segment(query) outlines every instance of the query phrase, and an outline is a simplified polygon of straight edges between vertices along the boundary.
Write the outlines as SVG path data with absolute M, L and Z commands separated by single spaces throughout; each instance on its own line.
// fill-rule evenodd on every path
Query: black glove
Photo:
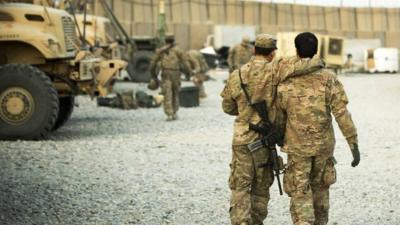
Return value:
M 351 164 L 352 167 L 356 167 L 360 162 L 360 153 L 358 148 L 358 144 L 353 144 L 351 150 L 353 156 L 353 160 Z

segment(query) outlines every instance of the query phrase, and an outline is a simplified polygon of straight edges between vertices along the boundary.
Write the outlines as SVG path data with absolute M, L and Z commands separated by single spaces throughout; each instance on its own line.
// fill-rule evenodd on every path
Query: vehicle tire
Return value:
M 128 65 L 127 70 L 133 82 L 148 82 L 151 80 L 150 65 L 154 53 L 150 51 L 139 51 L 134 54 L 134 55 L 132 59 L 130 60 Z
M 59 110 L 58 115 L 56 121 L 52 130 L 56 130 L 63 126 L 69 119 L 70 118 L 74 108 L 75 101 L 75 97 L 73 96 L 67 96 L 63 97 L 59 97 Z
M 46 138 L 54 126 L 59 110 L 59 104 L 58 95 L 49 77 L 42 71 L 32 66 L 20 64 L 11 64 L 0 67 L 0 139 L 7 140 L 14 140 L 18 139 L 31 140 L 37 140 Z

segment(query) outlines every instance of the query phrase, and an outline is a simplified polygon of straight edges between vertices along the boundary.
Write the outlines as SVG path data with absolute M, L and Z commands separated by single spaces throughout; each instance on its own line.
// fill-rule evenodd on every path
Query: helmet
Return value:
M 165 36 L 165 40 L 168 41 L 174 41 L 175 39 L 175 37 L 173 33 L 166 33 Z
M 152 78 L 147 86 L 148 89 L 153 90 L 157 90 L 159 86 L 159 82 L 157 80 L 153 79 Z

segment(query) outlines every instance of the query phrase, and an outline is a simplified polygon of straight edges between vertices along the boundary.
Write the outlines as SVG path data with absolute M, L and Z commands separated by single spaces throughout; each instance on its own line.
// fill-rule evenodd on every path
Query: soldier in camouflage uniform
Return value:
M 152 80 L 157 80 L 157 65 L 161 71 L 161 85 L 162 93 L 164 96 L 164 101 L 163 103 L 164 111 L 167 116 L 167 121 L 171 121 L 177 119 L 177 112 L 179 108 L 179 94 L 181 82 L 181 70 L 188 72 L 190 71 L 190 67 L 183 52 L 176 46 L 174 42 L 175 40 L 173 34 L 167 34 L 166 37 L 166 45 L 158 49 L 157 50 L 151 62 L 150 66 L 150 70 L 153 77 Z
M 349 112 L 346 107 L 348 100 L 342 85 L 336 75 L 324 68 L 322 60 L 320 64 L 302 73 L 292 74 L 286 77 L 281 77 L 281 81 L 278 87 L 277 104 L 287 118 L 282 120 L 281 126 L 285 133 L 283 151 L 288 154 L 287 169 L 284 176 L 284 190 L 291 197 L 290 208 L 293 224 L 298 225 L 326 225 L 328 221 L 329 201 L 329 186 L 336 182 L 335 160 L 333 156 L 335 141 L 331 113 L 334 116 L 350 147 L 353 157 L 352 167 L 357 166 L 360 160 L 360 154 L 358 149 L 357 132 Z M 290 59 L 292 63 L 307 64 L 311 60 L 319 60 L 317 56 L 318 42 L 317 38 L 311 33 L 306 32 L 296 36 L 295 45 L 297 49 L 298 57 Z
M 231 174 L 229 180 L 229 186 L 232 192 L 231 196 L 230 213 L 231 221 L 232 225 L 260 225 L 267 215 L 267 206 L 269 199 L 269 188 L 273 182 L 273 175 L 270 167 L 260 167 L 258 166 L 268 161 L 269 155 L 267 151 L 261 150 L 251 154 L 246 145 L 261 137 L 259 134 L 249 129 L 249 122 L 258 123 L 261 119 L 252 107 L 250 107 L 242 90 L 240 85 L 239 70 L 235 70 L 230 76 L 224 89 L 221 94 L 223 99 L 222 106 L 225 113 L 236 116 L 234 127 L 233 143 L 232 148 Z M 265 90 L 259 87 L 262 80 L 272 80 L 272 75 L 269 71 L 269 65 L 275 55 L 276 41 L 269 35 L 263 34 L 257 36 L 255 46 L 256 56 L 246 64 L 240 68 L 240 74 L 244 83 L 248 84 L 249 93 L 256 96 L 255 90 Z
M 192 51 L 196 51 L 195 50 L 191 50 L 186 52 L 186 57 L 190 67 L 191 73 L 192 71 L 193 76 L 199 72 L 200 70 L 200 65 L 196 58 L 191 54 Z
M 235 70 L 240 68 L 250 60 L 253 55 L 253 50 L 250 44 L 250 40 L 247 36 L 243 37 L 243 38 L 241 43 L 231 48 L 229 51 L 228 59 L 229 71 L 231 73 Z
M 269 188 L 273 182 L 273 177 L 272 168 L 268 167 L 260 167 L 260 164 L 264 164 L 269 161 L 270 155 L 269 151 L 263 149 L 250 153 L 247 147 L 248 144 L 260 138 L 259 134 L 249 129 L 249 123 L 257 124 L 262 120 L 255 111 L 248 103 L 240 84 L 239 70 L 235 70 L 230 76 L 224 89 L 221 94 L 223 99 L 222 106 L 225 113 L 236 116 L 233 139 L 232 149 L 231 174 L 229 180 L 229 185 L 232 192 L 230 213 L 231 217 L 231 223 L 234 225 L 263 225 L 262 221 L 267 217 L 267 206 L 269 199 Z M 245 65 L 241 67 L 240 74 L 244 83 L 247 84 L 249 94 L 251 95 L 251 102 L 257 102 L 265 99 L 269 107 L 268 113 L 270 120 L 274 124 L 278 117 L 274 102 L 276 94 L 276 89 L 281 77 L 285 77 L 302 71 L 306 71 L 316 65 L 315 60 L 308 63 L 298 64 L 285 60 L 276 60 L 272 61 L 275 55 L 276 43 L 275 39 L 265 33 L 257 36 L 254 50 L 256 55 Z
M 192 66 L 193 75 L 194 74 L 192 78 L 193 82 L 199 89 L 199 96 L 200 98 L 204 98 L 207 96 L 205 92 L 204 86 L 203 84 L 207 77 L 206 74 L 209 68 L 203 56 L 199 51 L 195 50 L 191 50 L 187 52 L 187 54 L 190 62 L 191 61 L 195 61 L 194 62 L 190 64 L 194 66 Z

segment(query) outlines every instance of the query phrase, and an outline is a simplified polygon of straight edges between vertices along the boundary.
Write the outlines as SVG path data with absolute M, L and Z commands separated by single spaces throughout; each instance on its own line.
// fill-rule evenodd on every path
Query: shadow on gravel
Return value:
M 124 119 L 113 117 L 115 118 L 86 118 L 73 119 L 67 123 L 67 124 L 51 134 L 50 139 L 54 141 L 59 140 L 82 139 L 110 136 L 140 135 L 155 135 L 155 128 L 160 121 L 150 121 L 147 123 L 143 123 L 143 122 L 139 124 L 132 121 L 128 121 Z M 166 131 L 170 129 L 171 124 L 164 125 L 160 123 L 158 126 L 161 131 Z
M 86 117 L 72 118 L 67 122 L 66 126 L 71 125 L 69 124 L 83 123 L 89 123 L 104 122 L 117 121 L 122 120 L 121 118 L 110 116 L 98 117 L 94 117 L 95 116 L 91 117 Z

